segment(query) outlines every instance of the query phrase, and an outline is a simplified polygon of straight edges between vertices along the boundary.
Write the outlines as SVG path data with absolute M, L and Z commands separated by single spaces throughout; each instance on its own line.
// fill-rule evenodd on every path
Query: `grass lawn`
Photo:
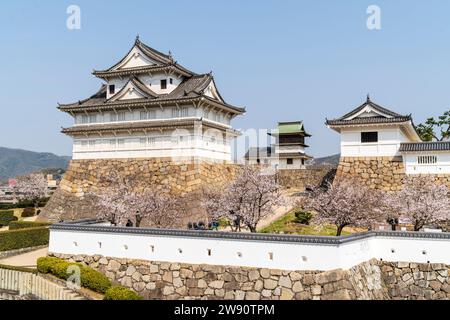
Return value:
M 312 225 L 314 224 L 307 225 L 301 224 L 296 221 L 295 213 L 297 210 L 296 208 L 285 215 L 268 226 L 257 231 L 263 233 L 280 233 L 291 234 L 306 235 L 329 236 L 336 236 L 336 226 L 332 225 Z M 352 233 L 367 231 L 360 228 L 347 227 L 342 230 L 342 235 L 348 235 Z

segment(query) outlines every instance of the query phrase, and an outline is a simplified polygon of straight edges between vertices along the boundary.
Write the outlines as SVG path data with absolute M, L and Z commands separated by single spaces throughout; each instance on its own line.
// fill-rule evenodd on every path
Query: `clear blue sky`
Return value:
M 197 72 L 213 72 L 222 95 L 232 104 L 247 106 L 247 114 L 233 122 L 236 128 L 273 128 L 278 120 L 302 119 L 313 136 L 309 141 L 311 154 L 315 157 L 339 152 L 339 136 L 324 126 L 325 117 L 332 118 L 343 114 L 361 103 L 369 91 L 374 101 L 401 113 L 412 113 L 416 123 L 422 122 L 426 117 L 440 114 L 450 108 L 450 1 L 374 1 L 357 0 L 327 1 L 127 1 L 28 1 L 22 1 L 0 1 L 0 36 L 2 49 L 0 63 L 0 105 L 1 111 L 0 146 L 52 152 L 62 155 L 71 155 L 71 140 L 60 133 L 60 126 L 71 126 L 71 117 L 56 110 L 57 102 L 72 102 L 86 97 L 97 90 L 102 82 L 91 75 L 91 70 L 110 67 L 128 51 L 138 33 L 144 42 L 164 52 L 170 50 L 180 63 Z M 381 31 L 371 31 L 366 28 L 366 8 L 374 3 L 381 8 Z M 81 7 L 81 30 L 67 30 L 66 25 L 66 9 L 71 3 Z

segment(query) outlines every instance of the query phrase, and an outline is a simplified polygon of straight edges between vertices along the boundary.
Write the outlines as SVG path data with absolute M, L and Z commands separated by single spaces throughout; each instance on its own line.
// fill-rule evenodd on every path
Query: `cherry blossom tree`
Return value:
M 31 174 L 25 175 L 17 178 L 17 183 L 15 187 L 15 191 L 19 199 L 26 200 L 32 200 L 37 209 L 40 200 L 48 195 L 48 183 L 43 174 L 37 173 L 33 173 Z
M 330 223 L 336 225 L 337 229 L 336 236 L 340 236 L 344 227 L 349 226 L 370 227 L 379 220 L 383 219 L 384 215 L 383 208 L 379 206 L 382 196 L 380 192 L 369 188 L 351 179 L 344 179 L 328 185 L 328 189 L 326 190 L 319 188 L 315 190 L 310 198 L 306 203 L 306 209 L 316 211 L 314 218 L 317 224 Z
M 404 179 L 403 186 L 401 190 L 391 194 L 385 198 L 386 205 L 392 212 L 396 213 L 400 216 L 409 219 L 414 226 L 414 230 L 418 231 L 428 224 L 435 224 L 444 221 L 450 220 L 450 191 L 448 187 L 444 185 L 436 183 L 433 177 L 427 176 L 410 176 Z
M 147 219 L 154 226 L 158 228 L 166 228 L 173 227 L 177 217 L 178 217 L 178 210 L 181 210 L 179 198 L 165 194 L 154 188 L 150 188 L 141 193 L 137 193 L 133 196 L 129 198 L 130 203 L 130 207 L 135 208 L 134 217 L 136 227 L 140 226 L 142 219 Z M 129 219 L 133 219 L 133 211 L 129 210 L 128 212 L 132 215 Z
M 106 220 L 115 225 L 126 225 L 131 221 L 135 227 L 139 227 L 144 218 L 157 228 L 166 228 L 174 225 L 177 217 L 179 206 L 179 202 L 178 198 L 166 194 L 152 186 L 143 189 L 137 177 L 132 177 L 122 178 L 115 174 L 111 174 L 110 176 L 103 179 L 107 182 L 108 187 L 103 191 L 98 194 L 90 194 L 90 196 L 96 198 L 97 206 L 97 218 L 101 220 Z
M 213 219 L 227 218 L 233 231 L 240 231 L 241 225 L 245 226 L 252 232 L 256 232 L 257 224 L 264 218 L 273 212 L 276 207 L 282 205 L 283 201 L 280 192 L 280 187 L 274 174 L 267 174 L 257 167 L 253 166 L 244 166 L 238 171 L 234 180 L 222 188 L 209 189 L 204 191 L 205 199 L 205 206 L 209 216 Z

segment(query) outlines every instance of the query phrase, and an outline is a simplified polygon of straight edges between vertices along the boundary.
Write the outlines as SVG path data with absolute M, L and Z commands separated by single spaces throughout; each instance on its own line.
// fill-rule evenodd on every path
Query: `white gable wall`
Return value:
M 152 76 L 146 75 L 139 76 L 138 79 L 150 89 L 157 94 L 168 94 L 171 92 L 181 83 L 182 79 L 174 75 L 166 75 L 163 73 L 158 74 L 153 74 Z M 107 96 L 107 100 L 113 96 L 109 92 L 109 85 L 115 85 L 115 93 L 118 93 L 128 82 L 130 78 L 113 78 L 108 81 Z M 167 79 L 167 89 L 162 90 L 160 84 L 163 79 Z M 173 84 L 170 84 L 170 79 L 172 79 Z
M 400 143 L 409 141 L 406 136 L 402 132 L 400 127 L 375 127 L 341 129 L 341 157 L 391 157 L 400 155 L 398 151 L 400 146 Z M 377 130 L 378 134 L 378 142 L 374 143 L 361 143 L 361 132 L 372 132 Z

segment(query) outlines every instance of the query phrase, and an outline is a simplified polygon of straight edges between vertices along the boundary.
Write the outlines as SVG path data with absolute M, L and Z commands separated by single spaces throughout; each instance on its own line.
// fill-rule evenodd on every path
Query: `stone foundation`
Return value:
M 215 300 L 219 299 L 236 300 L 343 300 L 366 299 L 375 300 L 398 299 L 450 299 L 450 287 L 449 266 L 441 264 L 392 263 L 374 260 L 363 263 L 348 270 L 318 271 L 289 271 L 255 268 L 208 265 L 199 265 L 123 259 L 95 256 L 53 255 L 72 261 L 81 262 L 104 273 L 115 283 L 131 288 L 147 299 L 190 299 Z
M 302 169 L 293 169 L 295 170 L 282 169 L 278 171 L 278 176 L 279 182 L 282 186 L 287 188 L 298 189 L 304 191 L 308 187 L 316 187 L 321 185 L 324 181 L 329 175 L 331 182 L 333 181 L 335 168 L 331 166 L 317 166 L 317 167 Z
M 336 178 L 337 180 L 345 178 L 355 178 L 367 186 L 373 189 L 378 189 L 386 191 L 396 191 L 401 189 L 403 180 L 406 176 L 402 157 L 341 157 L 339 165 L 336 174 Z M 438 184 L 445 184 L 450 187 L 450 175 L 446 174 L 439 174 L 437 175 L 432 175 Z
M 112 172 L 118 173 L 120 177 L 135 176 L 140 180 L 140 184 L 142 191 L 146 186 L 155 185 L 162 191 L 181 198 L 183 202 L 183 209 L 176 227 L 185 227 L 188 222 L 206 218 L 201 205 L 202 194 L 204 186 L 221 185 L 232 179 L 235 173 L 237 166 L 233 164 L 229 164 L 200 161 L 192 161 L 188 163 L 177 163 L 168 158 L 149 158 L 147 159 L 113 159 L 91 160 L 72 160 L 58 188 L 40 215 L 40 218 L 52 221 L 69 220 L 95 217 L 95 211 L 92 204 L 83 196 L 90 192 L 99 193 L 111 186 L 101 184 L 102 178 L 106 177 Z M 71 212 L 66 205 L 67 201 L 73 201 L 78 202 L 76 212 Z M 143 226 L 149 225 L 147 221 L 143 221 Z
M 381 268 L 383 276 L 383 281 L 387 287 L 389 296 L 393 299 L 400 300 L 435 300 L 450 299 L 450 278 L 449 276 L 450 266 L 442 264 L 422 264 L 402 262 L 396 263 L 384 263 Z
M 336 174 L 336 179 L 349 178 L 353 178 L 361 181 L 365 185 L 373 189 L 379 189 L 387 191 L 395 191 L 401 188 L 403 178 L 405 177 L 405 170 L 401 157 L 341 157 Z

